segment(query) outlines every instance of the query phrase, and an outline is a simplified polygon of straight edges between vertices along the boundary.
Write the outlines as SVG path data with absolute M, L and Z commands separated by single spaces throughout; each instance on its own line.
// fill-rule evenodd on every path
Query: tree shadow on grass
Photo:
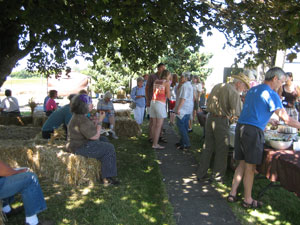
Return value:
M 121 185 L 105 187 L 101 184 L 88 187 L 73 187 L 60 184 L 53 184 L 51 181 L 41 178 L 40 181 L 47 204 L 48 209 L 37 216 L 41 219 L 50 219 L 55 221 L 58 225 L 69 224 L 79 224 L 77 225 L 93 224 L 97 225 L 102 224 L 108 225 L 113 224 L 174 224 L 172 213 L 172 208 L 168 202 L 163 183 L 161 177 L 158 164 L 155 159 L 155 155 L 147 141 L 146 135 L 135 138 L 121 138 L 116 141 L 111 141 L 115 146 L 117 154 L 118 177 L 121 181 Z M 7 224 L 24 224 L 24 214 L 19 215 L 10 219 Z M 17 197 L 17 203 L 13 206 L 20 205 L 21 199 Z

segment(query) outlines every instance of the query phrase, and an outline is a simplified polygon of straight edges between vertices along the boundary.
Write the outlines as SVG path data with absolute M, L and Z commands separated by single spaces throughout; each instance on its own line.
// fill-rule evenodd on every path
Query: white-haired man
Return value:
M 242 204 L 243 208 L 255 208 L 260 207 L 262 203 L 252 198 L 252 190 L 255 170 L 257 165 L 262 164 L 264 146 L 264 130 L 268 122 L 270 122 L 275 125 L 279 122 L 273 119 L 269 120 L 274 112 L 288 125 L 300 129 L 300 123 L 296 120 L 289 116 L 283 106 L 279 96 L 276 91 L 286 81 L 286 73 L 280 68 L 276 67 L 270 69 L 266 74 L 264 83 L 254 87 L 249 90 L 246 96 L 244 106 L 237 124 L 235 134 L 235 140 L 234 159 L 239 160 L 239 164 L 235 171 L 231 191 L 227 199 L 230 203 L 236 201 L 237 188 L 243 179 L 244 189 L 244 200 Z

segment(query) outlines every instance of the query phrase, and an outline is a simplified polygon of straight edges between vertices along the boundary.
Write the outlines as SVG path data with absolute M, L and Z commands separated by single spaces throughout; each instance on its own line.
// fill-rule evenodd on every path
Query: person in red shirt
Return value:
M 58 106 L 57 105 L 57 104 L 54 99 L 57 98 L 57 91 L 55 90 L 51 90 L 49 93 L 49 97 L 50 97 L 46 104 L 46 115 L 49 116 L 50 116 L 52 112 L 56 110 Z
M 150 119 L 151 117 L 153 123 L 152 125 L 151 134 L 152 132 L 153 143 L 152 148 L 159 149 L 163 149 L 164 147 L 158 144 L 158 141 L 162 126 L 164 120 L 167 116 L 166 107 L 166 98 L 170 98 L 170 84 L 169 79 L 170 81 L 171 74 L 168 70 L 164 70 L 161 75 L 160 78 L 155 81 L 153 87 L 153 95 L 150 106 Z
M 153 93 L 153 87 L 155 80 L 157 80 L 162 72 L 163 71 L 165 70 L 165 64 L 161 63 L 160 62 L 157 66 L 157 71 L 155 74 L 151 74 L 148 78 L 145 89 L 146 101 L 146 105 L 148 113 L 150 109 L 150 104 L 152 99 Z M 150 117 L 149 128 L 149 141 L 152 141 L 152 126 L 153 122 L 151 118 Z

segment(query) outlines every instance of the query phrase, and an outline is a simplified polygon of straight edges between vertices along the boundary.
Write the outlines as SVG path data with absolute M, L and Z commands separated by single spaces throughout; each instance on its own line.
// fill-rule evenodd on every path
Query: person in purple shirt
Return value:
M 235 134 L 234 155 L 234 159 L 238 160 L 239 164 L 235 171 L 232 183 L 232 187 L 227 200 L 230 202 L 237 202 L 237 190 L 242 180 L 243 180 L 244 190 L 244 200 L 241 205 L 245 208 L 257 208 L 262 206 L 262 202 L 252 199 L 252 190 L 256 165 L 262 164 L 264 145 L 264 130 L 268 122 L 274 125 L 279 124 L 279 121 L 274 119 L 270 119 L 274 112 L 281 119 L 288 125 L 300 129 L 300 123 L 288 115 L 282 104 L 279 96 L 276 91 L 282 86 L 286 79 L 286 74 L 281 68 L 275 67 L 267 71 L 264 83 L 250 89 L 247 93 L 244 105 L 236 127 Z

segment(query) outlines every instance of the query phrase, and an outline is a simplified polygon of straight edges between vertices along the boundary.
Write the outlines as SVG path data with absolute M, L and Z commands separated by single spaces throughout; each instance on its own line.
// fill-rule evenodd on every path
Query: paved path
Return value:
M 179 140 L 174 131 L 170 126 L 165 123 L 164 126 L 168 143 L 164 144 L 167 148 L 163 150 L 156 150 L 157 156 L 161 163 L 160 167 L 166 186 L 169 199 L 174 209 L 174 216 L 178 225 L 221 225 L 225 224 L 236 225 L 240 225 L 226 201 L 209 183 L 202 182 L 198 182 L 196 176 L 195 172 L 197 168 L 197 164 L 192 154 L 183 152 L 175 148 L 175 143 Z

